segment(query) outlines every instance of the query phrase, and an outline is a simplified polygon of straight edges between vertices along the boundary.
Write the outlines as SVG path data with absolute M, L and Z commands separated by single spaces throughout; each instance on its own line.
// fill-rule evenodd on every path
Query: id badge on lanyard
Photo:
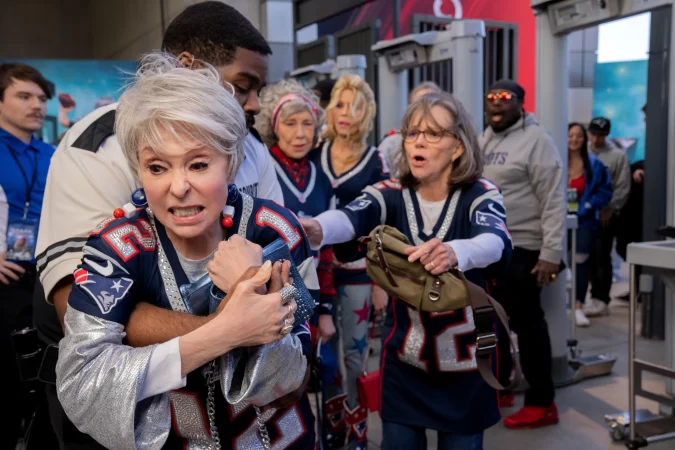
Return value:
M 7 247 L 5 259 L 12 261 L 32 261 L 34 257 L 37 238 L 38 226 L 38 221 L 33 219 L 29 219 L 28 216 L 30 205 L 31 194 L 37 178 L 37 154 L 31 179 L 29 179 L 23 167 L 19 162 L 17 154 L 13 148 L 7 145 L 10 152 L 20 170 L 23 177 L 26 183 L 26 197 L 22 219 L 9 221 L 7 229 L 6 243 Z

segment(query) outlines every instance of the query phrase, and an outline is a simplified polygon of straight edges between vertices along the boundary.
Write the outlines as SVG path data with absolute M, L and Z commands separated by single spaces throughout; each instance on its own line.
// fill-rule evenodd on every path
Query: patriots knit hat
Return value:
M 491 85 L 489 89 L 490 91 L 498 89 L 503 89 L 511 92 L 518 97 L 519 102 L 524 102 L 525 92 L 524 88 L 516 82 L 512 80 L 505 79 L 496 82 Z
M 330 101 L 331 97 L 332 90 L 337 80 L 333 79 L 323 79 L 316 83 L 311 89 L 320 93 L 319 97 L 321 101 Z
M 597 117 L 592 119 L 590 123 L 588 128 L 589 132 L 599 134 L 609 134 L 611 127 L 611 122 L 609 119 L 602 117 Z

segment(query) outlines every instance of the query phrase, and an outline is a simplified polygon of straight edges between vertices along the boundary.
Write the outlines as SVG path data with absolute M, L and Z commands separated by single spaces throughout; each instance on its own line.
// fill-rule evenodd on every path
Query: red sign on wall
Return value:
M 402 34 L 410 33 L 411 17 L 415 14 L 423 14 L 460 19 L 479 19 L 514 23 L 518 25 L 518 81 L 527 92 L 525 108 L 529 111 L 534 111 L 535 99 L 535 19 L 529 0 L 401 0 L 400 25 Z M 379 18 L 381 25 L 381 39 L 391 39 L 393 35 L 393 0 L 375 0 L 344 15 L 331 19 L 320 25 L 320 34 L 329 34 L 345 28 L 368 23 Z

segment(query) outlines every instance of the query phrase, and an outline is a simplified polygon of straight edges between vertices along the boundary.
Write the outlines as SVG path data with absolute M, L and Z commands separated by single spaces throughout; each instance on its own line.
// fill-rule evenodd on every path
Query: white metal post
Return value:
M 378 60 L 379 66 L 379 94 L 378 105 L 379 127 L 380 132 L 384 135 L 391 130 L 400 128 L 402 121 L 408 102 L 408 71 L 392 72 L 389 68 L 386 56 L 379 56 Z M 383 136 L 377 136 L 376 138 L 377 142 Z
M 563 180 L 567 180 L 567 122 L 568 108 L 566 94 L 568 90 L 568 57 L 567 36 L 556 36 L 552 35 L 548 13 L 535 13 L 536 21 L 536 114 L 540 124 L 551 134 L 559 150 L 563 166 Z M 542 291 L 542 307 L 545 312 L 550 334 L 553 360 L 553 372 L 554 382 L 558 383 L 568 379 L 567 353 L 566 344 L 568 334 L 568 327 L 565 296 L 566 284 L 565 277 L 559 277 L 557 281 Z M 566 241 L 563 248 L 566 249 Z
M 483 70 L 483 37 L 475 34 L 453 38 L 453 60 L 452 64 L 453 72 L 453 95 L 459 99 L 471 116 L 477 132 L 481 133 L 484 127 L 483 107 L 484 103 Z

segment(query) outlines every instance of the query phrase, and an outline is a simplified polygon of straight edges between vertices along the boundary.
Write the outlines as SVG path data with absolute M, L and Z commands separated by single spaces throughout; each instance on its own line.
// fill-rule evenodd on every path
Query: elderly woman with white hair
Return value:
M 257 448 L 313 449 L 314 445 L 314 421 L 306 394 L 295 403 L 306 379 L 310 336 L 306 320 L 294 324 L 298 291 L 289 282 L 290 262 L 262 263 L 262 247 L 283 239 L 290 249 L 290 257 L 313 295 L 318 284 L 309 246 L 295 216 L 275 203 L 240 194 L 232 182 L 243 159 L 243 141 L 247 132 L 244 113 L 231 92 L 223 88 L 215 68 L 187 69 L 171 56 L 154 54 L 145 57 L 132 85 L 121 97 L 117 115 L 116 130 L 122 149 L 142 188 L 133 193 L 131 201 L 94 229 L 85 245 L 83 261 L 77 270 L 65 317 L 65 337 L 60 343 L 57 377 L 58 396 L 67 414 L 77 427 L 110 449 Z M 124 345 L 125 326 L 136 303 L 143 301 L 183 313 L 204 316 L 204 326 L 164 343 L 137 348 Z M 222 291 L 224 278 L 235 276 L 239 281 L 226 293 Z M 230 272 L 249 265 L 254 266 L 243 274 Z
M 409 106 L 403 120 L 403 156 L 400 162 L 400 180 L 381 182 L 366 188 L 358 199 L 338 210 L 329 211 L 303 223 L 313 245 L 347 243 L 358 237 L 368 235 L 376 226 L 384 224 L 397 228 L 414 244 L 406 250 L 410 262 L 420 261 L 428 272 L 437 275 L 457 266 L 474 283 L 487 288 L 503 275 L 512 245 L 506 226 L 502 196 L 496 186 L 481 177 L 483 165 L 476 134 L 466 110 L 450 93 L 428 93 Z M 383 450 L 427 449 L 425 429 L 437 430 L 439 450 L 478 450 L 483 448 L 483 431 L 500 420 L 496 392 L 481 378 L 475 356 L 477 345 L 472 307 L 440 313 L 429 313 L 416 310 L 395 298 L 389 305 L 383 331 L 383 349 L 380 392 L 383 427 Z M 345 256 L 347 245 L 334 249 L 339 258 Z

